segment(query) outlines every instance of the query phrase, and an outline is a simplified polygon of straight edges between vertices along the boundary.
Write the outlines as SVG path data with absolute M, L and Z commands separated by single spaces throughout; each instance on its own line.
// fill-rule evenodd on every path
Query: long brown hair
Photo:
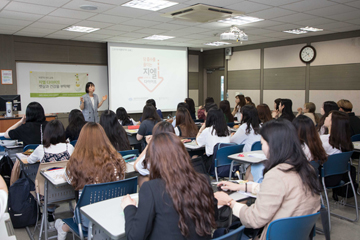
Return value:
M 236 104 L 235 108 L 238 109 L 244 106 L 246 103 L 244 95 L 240 94 L 238 95 L 237 95 L 234 97 L 239 99 L 239 103 Z
M 300 115 L 293 120 L 293 125 L 294 125 L 301 144 L 306 144 L 308 147 L 310 151 L 312 158 L 311 160 L 318 160 L 322 165 L 327 159 L 327 155 L 324 149 L 319 135 L 316 130 L 315 126 L 312 120 L 308 117 L 304 115 Z
M 353 149 L 353 145 L 351 141 L 351 137 L 350 126 L 349 117 L 347 113 L 334 110 L 333 110 L 328 114 L 330 115 L 331 113 L 331 127 L 329 141 L 330 145 L 334 148 L 336 148 L 344 152 L 352 151 Z
M 259 118 L 261 122 L 262 123 L 264 124 L 266 122 L 273 119 L 272 118 L 272 117 L 270 109 L 268 105 L 266 104 L 259 104 L 257 107 Z
M 176 116 L 176 126 L 178 126 L 180 128 L 181 132 L 181 137 L 196 137 L 197 133 L 198 133 L 198 129 L 193 120 L 191 117 L 190 113 L 186 108 L 182 107 L 181 107 L 177 109 Z
M 72 154 L 66 168 L 66 173 L 75 189 L 76 190 L 82 189 L 87 184 L 102 183 L 115 181 L 124 179 L 125 175 L 126 165 L 124 160 L 120 154 L 115 149 L 110 142 L 103 128 L 97 123 L 90 122 L 85 124 L 81 131 L 73 153 Z
M 148 146 L 146 157 L 150 165 L 150 180 L 155 179 L 162 179 L 165 183 L 166 192 L 170 195 L 175 209 L 179 215 L 178 226 L 183 236 L 188 236 L 189 232 L 189 228 L 186 223 L 189 219 L 194 221 L 196 233 L 200 236 L 210 235 L 212 228 L 216 228 L 215 217 L 214 202 L 213 191 L 205 177 L 195 171 L 191 164 L 190 157 L 183 144 L 175 134 L 166 132 L 154 135 Z

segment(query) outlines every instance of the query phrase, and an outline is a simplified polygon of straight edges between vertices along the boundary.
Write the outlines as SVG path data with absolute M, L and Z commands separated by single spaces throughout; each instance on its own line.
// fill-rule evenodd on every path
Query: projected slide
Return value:
M 187 48 L 169 48 L 153 46 L 131 45 L 108 43 L 109 98 L 109 105 L 111 110 L 115 111 L 119 107 L 124 107 L 130 113 L 142 112 L 144 106 L 147 99 L 155 99 L 157 107 L 163 111 L 175 111 L 178 103 L 182 101 L 187 97 L 188 81 L 188 77 Z

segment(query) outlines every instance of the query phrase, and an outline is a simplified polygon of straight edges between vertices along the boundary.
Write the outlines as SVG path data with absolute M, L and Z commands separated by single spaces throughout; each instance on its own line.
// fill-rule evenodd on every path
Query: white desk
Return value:
M 253 164 L 262 162 L 266 160 L 266 158 L 262 150 L 257 150 L 259 151 L 254 151 L 239 153 L 230 155 L 227 157 L 237 162 Z M 262 155 L 264 156 L 261 156 Z
M 204 146 L 199 146 L 196 142 L 196 140 L 193 140 L 193 141 L 186 143 L 184 143 L 185 148 L 189 150 L 198 150 L 203 149 L 206 147 Z
M 0 239 L 5 240 L 16 240 L 16 235 L 15 237 L 14 231 L 10 218 L 9 213 L 4 213 L 4 214 L 0 220 Z
M 356 151 L 360 151 L 360 141 L 356 141 L 354 142 L 353 143 L 355 152 Z
M 126 163 L 126 173 L 130 173 L 135 172 L 134 165 L 135 161 L 130 162 Z

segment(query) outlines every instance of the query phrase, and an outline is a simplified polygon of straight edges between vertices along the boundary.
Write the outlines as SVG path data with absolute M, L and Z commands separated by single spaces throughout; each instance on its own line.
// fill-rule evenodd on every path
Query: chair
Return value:
M 77 140 L 74 140 L 70 142 L 71 146 L 72 144 L 74 148 L 77 142 Z
M 138 149 L 135 149 L 131 150 L 119 151 L 120 155 L 121 154 L 125 161 L 126 162 L 134 161 L 140 154 Z
M 242 226 L 220 237 L 213 239 L 214 240 L 240 240 L 244 232 L 245 228 L 245 226 Z
M 197 119 L 193 121 L 195 122 L 193 123 L 204 123 L 204 119 Z
M 83 240 L 88 234 L 88 232 L 83 230 L 83 222 L 86 218 L 81 216 L 80 212 L 80 208 L 87 205 L 102 201 L 109 199 L 119 197 L 128 194 L 137 193 L 137 177 L 131 178 L 114 182 L 104 183 L 97 184 L 85 185 L 83 189 L 74 211 L 75 218 L 68 218 L 63 220 L 70 228 L 73 233 L 78 236 Z
M 311 166 L 313 167 L 315 171 L 317 176 L 319 177 L 319 169 L 320 165 L 318 161 L 313 161 L 315 160 L 311 161 L 310 162 Z
M 33 149 L 33 150 L 37 148 L 40 144 L 31 144 L 24 146 L 23 151 L 24 152 L 28 150 L 29 149 Z
M 357 182 L 359 186 L 360 176 L 360 159 L 358 158 L 357 176 Z M 351 138 L 352 143 L 353 142 L 360 141 L 360 134 L 355 134 L 357 135 L 353 135 Z M 360 152 L 360 150 L 353 149 L 355 150 L 353 151 L 358 153 L 353 155 L 354 158 L 354 155 L 357 155 L 359 158 L 360 156 L 358 155 L 357 154 L 359 154 Z M 359 188 L 358 191 L 359 193 Z
M 234 126 L 234 122 L 229 122 L 227 123 L 228 127 L 233 128 Z
M 321 169 L 320 175 L 322 180 L 323 187 L 328 211 L 329 225 L 329 229 L 331 230 L 330 214 L 352 222 L 358 221 L 358 214 L 359 216 L 358 209 L 357 198 L 353 182 L 352 181 L 350 171 L 350 166 L 349 160 L 354 151 L 349 152 L 339 153 L 328 156 L 328 160 L 326 161 Z M 356 214 L 356 218 L 352 219 L 333 213 L 331 213 L 329 203 L 327 192 L 326 190 L 340 187 L 344 186 L 350 184 L 352 188 L 354 195 Z M 326 187 L 325 182 L 325 177 L 333 176 L 334 175 L 344 174 L 348 173 L 349 178 L 349 182 L 345 183 L 342 179 L 338 185 L 333 187 Z
M 231 177 L 231 176 L 233 168 L 233 160 L 229 159 L 228 156 L 234 154 L 239 153 L 243 151 L 244 144 L 240 145 L 235 144 L 233 145 L 228 144 L 223 147 L 221 147 L 222 143 L 218 143 L 220 144 L 215 145 L 214 150 L 217 146 L 218 147 L 217 151 L 214 151 L 214 169 L 216 180 L 217 182 L 218 180 L 218 168 L 222 166 L 226 166 L 230 165 L 229 178 L 230 181 Z
M 315 234 L 315 224 L 321 212 L 318 212 L 313 214 L 302 216 L 293 217 L 278 219 L 271 222 L 268 227 L 266 235 L 267 240 L 273 239 L 282 240 L 286 240 L 288 239 L 295 240 L 312 239 Z
M 258 142 L 254 142 L 252 145 L 251 150 L 252 151 L 262 150 L 262 145 L 260 141 L 256 141 Z

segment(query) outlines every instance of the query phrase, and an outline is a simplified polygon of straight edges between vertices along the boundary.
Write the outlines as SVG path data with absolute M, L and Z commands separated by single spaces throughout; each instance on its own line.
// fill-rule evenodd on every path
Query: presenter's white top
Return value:
M 95 109 L 94 102 L 94 97 L 90 97 L 91 102 L 94 109 Z
M 343 152 L 342 151 L 336 148 L 334 148 L 330 145 L 329 140 L 330 134 L 324 134 L 326 135 L 321 135 L 320 138 L 322 142 L 323 146 L 324 149 L 327 154 L 327 155 L 331 155 L 339 153 Z
M 245 123 L 243 123 L 231 138 L 230 142 L 238 144 L 245 144 L 244 148 L 243 149 L 244 152 L 248 152 L 251 151 L 251 148 L 253 144 L 261 139 L 261 135 L 260 134 L 256 134 L 251 126 L 250 125 L 251 129 L 249 134 L 246 133 L 247 124 Z
M 230 143 L 230 134 L 229 136 L 225 136 L 219 137 L 216 132 L 216 131 L 212 126 L 204 129 L 200 135 L 198 136 L 196 140 L 198 145 L 201 146 L 205 146 L 205 151 L 207 156 L 209 156 L 213 155 L 213 150 L 214 146 L 218 143 Z
M 45 149 L 46 152 L 55 154 L 63 152 L 67 150 L 70 156 L 73 153 L 74 149 L 74 147 L 69 143 L 59 143 L 55 145 L 50 145 L 50 147 L 46 148 Z M 28 163 L 35 163 L 38 161 L 42 160 L 44 156 L 44 147 L 43 145 L 39 145 L 34 151 L 27 159 Z

